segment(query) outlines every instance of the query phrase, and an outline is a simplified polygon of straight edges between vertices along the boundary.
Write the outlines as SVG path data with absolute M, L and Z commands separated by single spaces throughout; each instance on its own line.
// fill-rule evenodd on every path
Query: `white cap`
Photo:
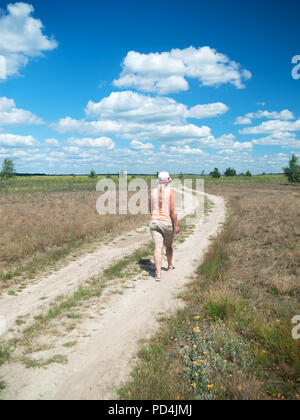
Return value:
M 168 183 L 168 182 L 172 181 L 168 172 L 161 172 L 160 174 L 159 172 L 158 178 L 158 182 L 162 184 L 164 183 Z

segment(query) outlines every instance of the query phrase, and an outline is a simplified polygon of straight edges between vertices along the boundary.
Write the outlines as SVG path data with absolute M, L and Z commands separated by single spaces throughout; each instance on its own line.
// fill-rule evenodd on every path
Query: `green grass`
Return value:
M 98 176 L 97 179 L 93 179 L 86 176 L 37 176 L 19 177 L 19 176 L 7 180 L 0 178 L 0 193 L 13 193 L 36 192 L 78 191 L 95 191 L 97 182 L 105 177 L 103 176 Z M 215 179 L 209 176 L 189 175 L 185 175 L 184 179 L 194 178 L 193 179 L 199 178 L 204 179 L 206 183 L 211 184 L 231 185 L 272 184 L 287 184 L 287 178 L 283 175 L 264 175 L 248 177 L 239 176 L 235 177 L 222 177 L 219 179 Z M 144 179 L 148 184 L 153 179 L 155 179 L 155 175 L 151 176 L 137 175 L 136 177 Z M 110 178 L 118 184 L 118 177 L 114 175 Z M 173 179 L 179 178 L 179 175 L 172 175 Z M 128 181 L 129 181 L 133 178 L 129 174 Z
M 39 360 L 25 359 L 23 361 L 24 364 L 27 369 L 40 368 L 44 368 L 52 364 L 68 364 L 68 359 L 66 356 L 62 355 L 54 355 L 54 356 L 46 360 L 40 359 Z
M 150 256 L 153 250 L 152 243 L 149 243 L 143 247 L 143 248 L 132 253 L 131 255 L 127 256 L 113 264 L 102 272 L 105 279 L 109 280 L 114 279 L 120 279 L 131 274 L 128 270 L 129 264 L 137 263 L 145 258 Z
M 99 177 L 96 179 L 89 178 L 88 176 L 36 176 L 20 177 L 18 176 L 11 179 L 3 180 L 5 179 L 0 178 L 0 193 L 13 193 L 36 192 L 46 192 L 69 191 L 95 191 L 97 181 L 104 177 Z
M 6 362 L 8 360 L 9 360 L 11 352 L 11 349 L 9 344 L 0 344 L 0 366 Z
M 62 345 L 65 346 L 63 347 L 70 348 L 76 346 L 77 342 L 78 341 L 74 341 L 72 342 L 68 342 Z

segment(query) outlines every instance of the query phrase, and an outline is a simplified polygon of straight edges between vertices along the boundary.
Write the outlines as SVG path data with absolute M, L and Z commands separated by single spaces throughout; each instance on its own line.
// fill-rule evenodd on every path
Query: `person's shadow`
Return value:
M 141 269 L 146 272 L 151 276 L 154 278 L 155 278 L 156 274 L 156 269 L 155 265 L 151 260 L 147 259 L 140 259 L 138 263 Z M 162 270 L 163 271 L 168 271 L 167 269 L 163 267 Z

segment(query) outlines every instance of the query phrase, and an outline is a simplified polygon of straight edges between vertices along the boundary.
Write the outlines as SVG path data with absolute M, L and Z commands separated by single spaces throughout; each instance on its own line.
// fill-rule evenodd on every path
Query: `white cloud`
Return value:
M 161 94 L 173 93 L 188 90 L 189 86 L 186 78 L 196 78 L 203 86 L 217 86 L 225 83 L 229 83 L 240 89 L 245 87 L 244 80 L 251 79 L 251 73 L 247 70 L 242 69 L 239 64 L 231 60 L 226 56 L 207 46 L 197 49 L 192 46 L 182 50 L 173 48 L 170 52 L 143 54 L 133 51 L 128 53 L 123 63 L 123 70 L 118 80 L 114 80 L 114 85 L 121 89 L 130 88 L 146 92 L 153 92 Z
M 85 110 L 87 117 L 92 118 L 96 117 L 105 120 L 123 120 L 139 122 L 144 122 L 174 121 L 172 122 L 185 120 L 185 115 L 187 108 L 185 105 L 181 104 L 170 98 L 164 97 L 152 97 L 129 91 L 123 92 L 112 92 L 109 97 L 105 98 L 98 103 L 91 102 L 90 100 Z
M 64 152 L 54 151 L 50 153 L 51 156 L 55 158 L 61 158 L 65 156 Z
M 239 131 L 240 134 L 259 134 L 272 133 L 281 132 L 296 131 L 300 131 L 300 119 L 297 120 L 293 122 L 278 120 L 270 120 L 262 123 L 258 126 L 252 127 L 247 127 Z
M 284 120 L 282 121 L 294 119 L 295 117 L 293 113 L 287 109 L 285 109 L 280 112 L 272 111 L 274 112 L 265 111 L 267 110 L 263 111 L 261 110 L 255 113 L 250 113 L 245 116 L 252 119 L 263 119 L 261 118 L 273 119 Z
M 54 138 L 48 138 L 50 139 L 46 139 L 45 142 L 47 145 L 51 146 L 58 147 L 60 144 L 58 140 Z
M 201 119 L 204 118 L 209 118 L 226 113 L 229 109 L 229 107 L 222 103 L 214 103 L 210 104 L 202 105 L 197 105 L 189 109 L 186 114 L 186 117 L 191 118 Z
M 297 139 L 295 133 L 285 132 L 278 132 L 276 133 L 272 133 L 271 135 L 258 139 L 253 139 L 252 143 L 257 145 L 272 146 L 279 146 L 285 148 L 300 148 L 300 140 Z
M 37 143 L 36 139 L 32 136 L 24 136 L 9 134 L 0 134 L 0 145 L 5 146 L 9 146 L 13 147 L 20 146 L 32 146 L 36 144 Z
M 57 130 L 63 133 L 70 132 L 74 132 L 90 136 L 101 136 L 114 135 L 127 140 L 134 138 L 141 141 L 147 140 L 150 138 L 154 140 L 174 140 L 191 138 L 195 139 L 211 135 L 211 129 L 205 125 L 200 127 L 193 124 L 186 124 L 182 125 L 176 124 L 146 124 L 123 121 L 113 121 L 109 120 L 101 121 L 96 121 L 76 120 L 69 117 L 66 117 L 53 126 Z
M 105 137 L 100 137 L 98 138 L 70 138 L 69 137 L 68 142 L 74 145 L 81 147 L 90 147 L 99 148 L 103 149 L 110 150 L 114 149 L 115 145 L 115 144 L 111 138 Z
M 185 122 L 187 118 L 194 118 L 199 119 L 212 117 L 226 113 L 229 109 L 224 103 L 214 103 L 202 105 L 197 105 L 189 109 L 186 105 L 177 102 L 173 99 L 166 97 L 152 97 L 130 91 L 112 92 L 109 97 L 104 98 L 98 104 L 90 100 L 85 110 L 87 118 L 96 118 L 104 120 L 123 120 L 146 123 L 167 121 L 172 123 Z
M 173 143 L 180 142 L 193 142 L 211 136 L 211 128 L 205 125 L 201 126 L 187 122 L 189 118 L 201 119 L 216 116 L 227 112 L 229 108 L 223 103 L 216 103 L 201 105 L 197 105 L 189 109 L 186 105 L 176 102 L 174 99 L 166 97 L 153 97 L 130 91 L 113 92 L 107 97 L 96 103 L 90 100 L 85 110 L 86 119 L 77 120 L 67 116 L 51 126 L 56 130 L 63 133 L 79 134 L 92 137 L 99 136 L 115 136 L 121 139 L 128 140 L 134 140 L 141 143 L 132 143 L 142 148 L 142 144 L 149 139 L 159 141 L 168 141 Z
M 252 124 L 252 120 L 248 117 L 239 116 L 238 118 L 237 116 L 235 123 L 233 124 L 238 125 L 245 125 Z
M 25 3 L 20 2 L 13 4 L 8 4 L 7 9 L 7 13 L 0 16 L 0 55 L 5 56 L 6 66 L 6 76 L 17 74 L 22 67 L 26 66 L 30 58 L 41 56 L 43 52 L 55 49 L 57 47 L 57 43 L 54 39 L 50 39 L 42 33 L 43 25 L 39 19 L 35 19 L 31 16 L 34 11 L 33 5 Z
M 203 155 L 205 154 L 204 151 L 198 148 L 191 148 L 187 145 L 183 146 L 185 147 L 180 147 L 172 146 L 170 147 L 170 151 L 173 153 L 179 154 L 198 155 Z
M 63 150 L 70 154 L 80 154 L 82 150 L 83 149 L 78 148 L 80 147 L 75 146 L 72 146 L 68 147 L 64 147 Z
M 247 151 L 251 151 L 253 148 L 253 144 L 250 142 L 234 142 L 233 146 L 232 146 L 234 150 L 236 150 L 243 151 L 243 150 Z
M 5 97 L 0 97 L 0 125 L 5 126 L 24 125 L 41 124 L 44 122 L 35 115 L 28 111 L 21 109 L 16 108 L 15 103 L 13 99 L 9 99 Z
M 154 147 L 154 145 L 150 143 L 143 143 L 137 140 L 133 140 L 131 143 L 131 147 L 136 150 L 152 150 Z
M 259 110 L 258 112 L 254 113 L 249 113 L 244 116 L 237 117 L 237 118 L 234 124 L 237 125 L 244 125 L 251 124 L 253 119 L 261 119 L 265 118 L 275 120 L 279 120 L 286 121 L 294 119 L 295 117 L 293 113 L 287 109 L 286 109 L 279 112 L 275 111 L 271 112 L 266 110 Z

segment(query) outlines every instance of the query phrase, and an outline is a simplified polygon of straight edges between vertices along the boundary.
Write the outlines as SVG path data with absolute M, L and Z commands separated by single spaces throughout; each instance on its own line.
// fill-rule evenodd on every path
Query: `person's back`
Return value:
M 162 254 L 163 245 L 165 245 L 166 249 L 169 270 L 173 270 L 175 268 L 175 264 L 173 260 L 173 249 L 172 245 L 174 237 L 174 233 L 179 234 L 180 230 L 175 209 L 174 191 L 170 187 L 171 178 L 168 172 L 161 172 L 158 176 L 158 188 L 153 189 L 151 192 L 151 198 L 149 201 L 151 208 L 151 215 L 152 219 L 150 223 L 150 230 L 155 247 L 154 258 L 155 258 L 156 274 L 156 280 L 160 282 L 161 276 Z
M 151 194 L 152 212 L 152 219 L 172 223 L 170 215 L 170 205 L 171 191 L 170 186 L 160 185 L 159 187 L 154 189 Z

